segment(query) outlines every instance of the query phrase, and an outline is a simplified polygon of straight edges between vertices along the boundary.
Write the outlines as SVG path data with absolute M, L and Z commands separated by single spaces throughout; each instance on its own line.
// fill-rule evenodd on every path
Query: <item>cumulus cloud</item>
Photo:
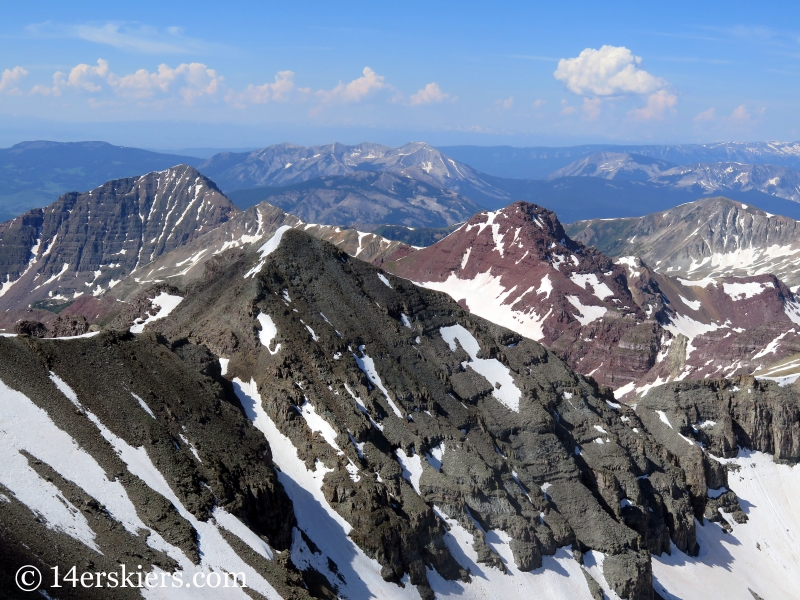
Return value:
M 27 70 L 20 66 L 16 66 L 12 69 L 5 69 L 0 76 L 0 94 L 20 94 L 21 92 L 17 86 L 17 85 L 23 78 L 29 74 Z
M 179 94 L 187 102 L 191 102 L 200 97 L 214 95 L 220 90 L 224 78 L 213 69 L 202 63 L 182 63 L 174 69 L 165 64 L 161 64 L 156 72 L 150 72 L 145 69 L 140 69 L 134 73 L 120 77 L 111 73 L 108 78 L 108 82 L 118 95 L 136 98 L 149 98 L 160 92 L 165 94 L 175 85 L 179 86 Z
M 251 84 L 242 92 L 229 91 L 224 99 L 238 108 L 243 108 L 248 105 L 259 104 L 264 104 L 271 101 L 284 102 L 288 100 L 296 88 L 293 78 L 295 73 L 289 70 L 281 71 L 276 74 L 274 83 L 268 82 L 258 86 Z
M 220 89 L 224 78 L 202 63 L 184 63 L 172 68 L 162 63 L 154 73 L 142 68 L 131 74 L 119 76 L 110 70 L 108 61 L 99 58 L 96 66 L 81 64 L 77 65 L 67 74 L 59 71 L 54 74 L 52 87 L 40 85 L 34 86 L 30 93 L 45 95 L 60 96 L 68 89 L 93 93 L 101 93 L 104 89 L 104 85 L 113 90 L 115 94 L 122 97 L 140 100 L 152 98 L 158 94 L 166 94 L 177 87 L 177 93 L 188 103 L 202 96 L 216 94 Z
M 648 94 L 665 87 L 667 82 L 641 69 L 641 57 L 635 56 L 628 48 L 605 45 L 598 49 L 588 48 L 582 51 L 578 57 L 559 60 L 557 70 L 553 73 L 556 79 L 563 82 L 570 91 L 580 96 L 608 96 L 632 94 Z
M 102 90 L 101 84 L 110 73 L 108 61 L 98 58 L 97 66 L 81 63 L 72 68 L 68 75 L 58 70 L 53 76 L 53 83 L 52 87 L 37 85 L 30 91 L 35 94 L 59 96 L 68 88 L 96 93 Z
M 533 102 L 532 107 L 532 108 L 537 109 L 541 107 L 546 104 L 546 101 L 542 99 L 538 99 Z
M 433 82 L 426 85 L 425 88 L 419 90 L 414 94 L 409 97 L 410 104 L 414 106 L 427 104 L 440 103 L 451 98 L 450 94 L 443 92 L 438 84 Z
M 744 103 L 733 110 L 728 120 L 735 122 L 742 123 L 750 121 L 751 116 Z
M 317 96 L 322 103 L 330 103 L 335 102 L 348 103 L 359 102 L 369 95 L 374 92 L 388 87 L 385 81 L 385 77 L 378 74 L 368 66 L 363 69 L 363 76 L 352 81 L 346 84 L 340 81 L 338 85 L 331 90 L 321 90 L 316 92 Z
M 514 100 L 513 96 L 508 97 L 510 98 L 497 100 L 496 99 L 495 104 L 499 109 L 508 110 L 512 108 L 514 104 Z
M 677 96 L 664 90 L 661 90 L 649 96 L 645 107 L 629 111 L 628 115 L 636 120 L 659 120 L 663 119 L 666 112 L 673 109 L 677 104 Z
M 706 121 L 712 121 L 716 119 L 716 109 L 713 107 L 701 112 L 694 117 L 694 121 L 699 121 L 697 122 Z

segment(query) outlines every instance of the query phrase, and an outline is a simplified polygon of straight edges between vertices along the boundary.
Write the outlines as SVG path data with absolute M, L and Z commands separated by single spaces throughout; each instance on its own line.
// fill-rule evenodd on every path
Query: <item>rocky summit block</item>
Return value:
M 240 211 L 211 182 L 192 167 L 180 165 L 169 169 L 135 178 L 113 180 L 89 192 L 66 194 L 45 209 L 35 209 L 0 226 L 0 309 L 24 308 L 36 303 L 47 307 L 62 306 L 82 296 L 99 295 L 108 291 L 133 270 L 215 228 Z
M 535 569 L 566 544 L 581 552 L 599 552 L 607 558 L 599 577 L 624 598 L 653 598 L 648 552 L 670 552 L 671 543 L 684 552 L 696 554 L 695 516 L 705 511 L 706 493 L 693 496 L 688 476 L 665 445 L 669 437 L 652 434 L 634 410 L 614 403 L 612 395 L 591 380 L 575 374 L 564 362 L 535 342 L 468 313 L 444 295 L 416 287 L 298 231 L 289 230 L 264 245 L 260 255 L 241 251 L 220 254 L 208 268 L 208 277 L 187 289 L 184 300 L 168 318 L 149 325 L 170 340 L 186 339 L 207 347 L 225 360 L 226 372 L 255 416 L 273 423 L 271 443 L 290 443 L 307 469 L 333 471 L 323 476 L 322 493 L 332 509 L 353 527 L 349 537 L 382 565 L 382 578 L 399 583 L 407 572 L 423 597 L 432 597 L 440 579 L 465 578 L 464 570 L 481 563 L 517 573 Z M 453 554 L 444 522 L 471 537 L 477 564 Z M 298 515 L 299 528 L 319 546 L 318 534 Z M 336 583 L 332 573 L 328 579 L 345 594 L 352 581 Z
M 638 380 L 654 366 L 662 341 L 658 318 L 663 303 L 657 289 L 648 290 L 643 287 L 639 295 L 653 305 L 639 304 L 629 288 L 625 269 L 597 250 L 571 240 L 553 212 L 533 204 L 519 202 L 499 211 L 480 213 L 448 237 L 387 266 L 392 272 L 429 288 L 446 292 L 470 311 L 540 342 L 555 352 L 581 373 L 592 375 L 602 384 L 616 388 Z
M 786 285 L 770 274 L 695 280 L 672 276 L 634 256 L 621 256 L 615 261 L 599 251 L 569 238 L 553 212 L 532 204 L 520 202 L 498 211 L 481 213 L 441 241 L 399 259 L 387 259 L 384 266 L 392 272 L 428 288 L 446 292 L 467 310 L 544 344 L 576 370 L 615 390 L 616 397 L 628 401 L 653 386 L 667 381 L 752 374 L 772 377 L 778 364 L 800 353 L 800 302 Z

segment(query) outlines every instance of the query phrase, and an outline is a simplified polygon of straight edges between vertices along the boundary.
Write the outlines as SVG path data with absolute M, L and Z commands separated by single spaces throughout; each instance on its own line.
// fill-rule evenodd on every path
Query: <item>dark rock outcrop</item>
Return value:
M 112 289 L 117 282 L 137 268 L 219 226 L 240 211 L 211 182 L 192 167 L 181 165 L 167 170 L 132 178 L 111 181 L 89 192 L 64 194 L 58 201 L 43 209 L 35 209 L 0 226 L 0 310 L 23 308 L 35 302 L 65 303 L 90 294 L 98 295 Z

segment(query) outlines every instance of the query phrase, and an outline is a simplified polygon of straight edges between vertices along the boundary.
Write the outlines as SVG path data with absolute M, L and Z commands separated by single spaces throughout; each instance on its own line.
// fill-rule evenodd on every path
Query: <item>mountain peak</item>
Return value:
M 665 161 L 637 154 L 630 153 L 601 150 L 579 159 L 560 169 L 550 174 L 546 179 L 551 180 L 563 177 L 598 177 L 606 179 L 640 180 L 645 181 L 677 165 Z
M 215 184 L 189 165 L 177 165 L 168 169 L 136 177 L 113 180 L 88 192 L 66 194 L 45 209 L 36 209 L 5 224 L 0 229 L 0 250 L 12 259 L 0 267 L 0 309 L 9 309 L 34 303 L 65 304 L 85 295 L 97 296 L 109 290 L 134 269 L 218 226 L 240 211 L 218 189 Z

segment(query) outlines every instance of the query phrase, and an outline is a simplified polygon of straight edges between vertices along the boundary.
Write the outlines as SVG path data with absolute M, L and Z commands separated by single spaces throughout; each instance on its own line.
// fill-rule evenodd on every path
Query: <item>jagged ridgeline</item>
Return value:
M 148 324 L 143 334 L 104 332 L 83 340 L 0 339 L 0 369 L 4 422 L 0 515 L 4 536 L 3 575 L 10 579 L 19 564 L 80 565 L 83 570 L 111 570 L 118 561 L 154 572 L 245 572 L 251 597 L 431 598 L 458 595 L 468 598 L 623 598 L 688 597 L 683 565 L 712 555 L 723 543 L 708 532 L 740 526 L 754 507 L 740 505 L 729 480 L 746 475 L 748 466 L 735 457 L 737 443 L 791 462 L 800 457 L 797 402 L 792 389 L 754 380 L 678 383 L 653 390 L 635 407 L 615 403 L 611 391 L 578 374 L 538 343 L 470 314 L 444 294 L 419 288 L 300 231 L 283 227 L 259 249 L 234 248 L 207 261 L 204 276 L 181 293 L 184 299 L 167 317 Z M 793 585 L 792 575 L 776 578 L 771 554 L 761 577 L 725 571 L 735 587 L 745 584 L 761 595 Z M 146 597 L 177 597 L 174 590 L 153 588 Z M 106 590 L 94 597 L 126 597 Z
M 0 225 L 0 311 L 35 303 L 64 304 L 84 296 L 97 296 L 108 291 L 133 270 L 221 225 L 240 211 L 219 191 L 215 184 L 190 166 L 180 165 L 160 172 L 155 172 L 139 177 L 113 180 L 89 192 L 65 194 L 48 207 L 36 209 Z

